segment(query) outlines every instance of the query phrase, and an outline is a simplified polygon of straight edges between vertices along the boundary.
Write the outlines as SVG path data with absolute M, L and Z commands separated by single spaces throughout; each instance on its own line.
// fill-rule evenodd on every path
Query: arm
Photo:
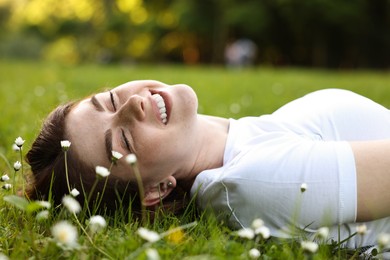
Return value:
M 357 176 L 357 221 L 369 221 L 371 220 L 390 216 L 390 140 L 382 140 L 378 141 L 350 142 L 355 157 Z

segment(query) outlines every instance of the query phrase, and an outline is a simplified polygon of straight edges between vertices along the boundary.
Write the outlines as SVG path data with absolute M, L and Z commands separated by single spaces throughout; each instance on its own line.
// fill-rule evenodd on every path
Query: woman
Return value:
M 55 202 L 60 203 L 62 196 L 69 193 L 64 172 L 64 160 L 59 141 L 67 139 L 73 143 L 68 153 L 69 179 L 72 187 L 88 192 L 95 179 L 94 169 L 96 165 L 111 167 L 111 150 L 126 154 L 134 153 L 137 157 L 137 165 L 141 174 L 144 188 L 143 205 L 150 208 L 160 204 L 173 205 L 178 209 L 185 205 L 182 195 L 186 192 L 196 195 L 198 204 L 202 209 L 212 208 L 219 216 L 227 218 L 230 225 L 237 228 L 250 226 L 254 218 L 261 218 L 270 229 L 273 236 L 290 237 L 292 228 L 298 228 L 310 236 L 320 227 L 326 225 L 331 227 L 331 238 L 338 241 L 338 229 L 342 240 L 355 232 L 355 222 L 365 221 L 371 232 L 363 237 L 355 237 L 347 241 L 347 246 L 354 247 L 375 244 L 377 232 L 390 232 L 390 171 L 390 114 L 387 109 L 366 98 L 345 90 L 323 90 L 307 95 L 284 106 L 272 114 L 259 117 L 248 117 L 237 120 L 197 114 L 197 96 L 188 85 L 169 86 L 158 81 L 133 81 L 113 89 L 58 108 L 49 116 L 27 156 L 36 180 L 28 195 L 35 199 L 35 194 L 48 195 L 51 185 Z M 132 168 L 121 158 L 112 169 L 104 195 L 103 205 L 106 210 L 115 210 L 118 202 L 125 203 L 132 201 L 133 212 L 140 209 L 136 178 Z M 301 193 L 301 184 L 308 186 L 305 191 Z M 100 192 L 104 182 L 100 182 L 101 187 L 95 190 Z M 86 199 L 79 196 L 80 203 Z

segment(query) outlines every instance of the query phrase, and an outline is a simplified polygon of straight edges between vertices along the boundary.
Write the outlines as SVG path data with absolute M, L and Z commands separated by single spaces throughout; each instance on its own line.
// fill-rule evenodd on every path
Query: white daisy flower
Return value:
M 94 233 L 103 229 L 107 226 L 106 220 L 101 216 L 99 215 L 94 215 L 96 216 L 92 216 L 89 220 L 89 229 Z
M 300 187 L 300 189 L 302 193 L 306 191 L 307 189 L 308 188 L 306 183 L 302 183 Z
M 257 234 L 261 235 L 263 239 L 268 239 L 270 236 L 270 230 L 269 228 L 265 226 L 262 226 L 258 228 L 253 232 L 257 235 Z
M 63 150 L 63 151 L 67 151 L 71 145 L 71 142 L 67 140 L 63 140 L 61 141 L 60 142 L 61 146 Z
M 237 235 L 241 237 L 242 238 L 244 238 L 249 239 L 249 240 L 254 238 L 255 234 L 253 230 L 249 228 L 243 228 L 237 231 Z
M 360 235 L 365 235 L 367 232 L 367 226 L 364 224 L 360 224 L 362 225 L 358 225 L 356 228 L 356 232 Z
M 326 239 L 328 237 L 329 233 L 329 228 L 327 227 L 322 227 L 318 229 L 317 232 L 317 236 L 323 239 Z
M 155 232 L 142 227 L 140 227 L 137 231 L 138 235 L 142 238 L 152 243 L 157 241 L 161 238 L 159 234 Z
M 67 209 L 70 213 L 75 214 L 79 213 L 81 211 L 81 207 L 78 201 L 76 200 L 72 197 L 68 195 L 67 195 L 63 197 L 62 202 L 62 203 Z
M 42 210 L 44 211 L 39 211 L 41 212 L 37 213 L 36 218 L 36 220 L 41 221 L 45 220 L 49 218 L 49 211 L 47 210 Z
M 315 253 L 318 249 L 318 247 L 319 247 L 317 243 L 310 241 L 302 241 L 301 244 L 302 249 L 307 252 L 311 253 Z
M 12 150 L 16 152 L 19 152 L 20 150 L 20 148 L 14 143 L 12 146 Z
M 96 166 L 95 170 L 97 175 L 101 176 L 102 177 L 106 177 L 110 175 L 110 173 L 108 169 L 102 166 Z
M 258 218 L 254 220 L 253 220 L 252 224 L 252 228 L 255 230 L 263 226 L 264 225 L 264 221 L 262 219 Z
M 248 254 L 251 260 L 252 259 L 257 259 L 259 258 L 261 254 L 259 250 L 255 248 L 253 248 L 249 250 Z
M 390 246 L 390 234 L 388 233 L 382 233 L 378 235 L 378 243 L 381 247 L 385 247 Z
M 0 253 L 0 260 L 9 260 L 9 257 L 2 253 Z
M 80 193 L 76 188 L 73 188 L 70 193 L 73 197 L 77 197 Z
M 25 141 L 26 140 L 23 140 L 20 136 L 15 139 L 15 143 L 20 149 L 22 147 Z
M 8 183 L 5 184 L 1 187 L 6 190 L 10 190 L 12 187 L 12 185 Z
M 160 257 L 157 250 L 153 248 L 147 248 L 145 251 L 145 252 L 147 259 L 148 260 L 160 260 Z
M 114 162 L 122 158 L 124 156 L 120 153 L 115 151 L 112 151 L 112 157 Z
M 53 226 L 51 230 L 52 234 L 54 238 L 60 246 L 63 246 L 69 249 L 70 249 L 74 248 L 78 246 L 77 241 L 78 237 L 78 233 L 76 227 L 70 224 L 69 222 L 65 221 L 60 221 Z
M 47 209 L 50 209 L 51 207 L 51 203 L 47 201 L 37 201 L 38 204 Z
M 126 156 L 126 162 L 131 165 L 135 164 L 137 161 L 136 155 L 134 154 L 130 154 Z
M 6 174 L 2 176 L 1 177 L 1 181 L 9 181 L 10 179 L 8 175 Z
M 17 161 L 16 161 L 13 166 L 15 171 L 19 171 L 21 167 L 21 162 Z

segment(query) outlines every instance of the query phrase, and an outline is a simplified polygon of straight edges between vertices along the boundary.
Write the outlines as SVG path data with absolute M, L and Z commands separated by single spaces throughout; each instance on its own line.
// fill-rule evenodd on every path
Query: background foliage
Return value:
M 388 68 L 390 60 L 390 0 L 188 0 L 69 0 L 65 1 L 47 0 L 0 0 L 0 54 L 7 57 L 40 58 L 71 64 L 88 61 L 105 63 L 118 62 L 132 63 L 142 61 L 201 63 L 222 63 L 224 50 L 227 43 L 236 38 L 250 38 L 258 45 L 257 63 L 275 65 L 294 65 L 339 68 Z

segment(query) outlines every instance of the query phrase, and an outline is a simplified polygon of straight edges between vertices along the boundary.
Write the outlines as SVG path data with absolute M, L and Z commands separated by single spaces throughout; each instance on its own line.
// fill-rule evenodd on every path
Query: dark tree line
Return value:
M 248 38 L 254 41 L 258 48 L 256 63 L 261 64 L 326 67 L 333 68 L 388 68 L 390 64 L 390 0 L 142 0 L 136 1 L 116 0 L 97 0 L 93 1 L 83 0 L 90 5 L 91 16 L 85 18 L 75 15 L 60 15 L 62 9 L 70 6 L 61 6 L 62 1 L 58 1 L 57 8 L 41 10 L 47 16 L 40 22 L 32 22 L 22 16 L 17 26 L 11 23 L 16 19 L 11 3 L 0 6 L 0 21 L 3 32 L 0 36 L 0 50 L 3 56 L 55 57 L 63 48 L 63 55 L 74 55 L 75 62 L 90 61 L 110 62 L 137 61 L 202 63 L 224 63 L 224 51 L 227 44 L 235 39 Z M 46 0 L 31 0 L 30 3 Z M 17 14 L 28 17 L 28 13 Z M 26 5 L 26 12 L 30 10 Z

